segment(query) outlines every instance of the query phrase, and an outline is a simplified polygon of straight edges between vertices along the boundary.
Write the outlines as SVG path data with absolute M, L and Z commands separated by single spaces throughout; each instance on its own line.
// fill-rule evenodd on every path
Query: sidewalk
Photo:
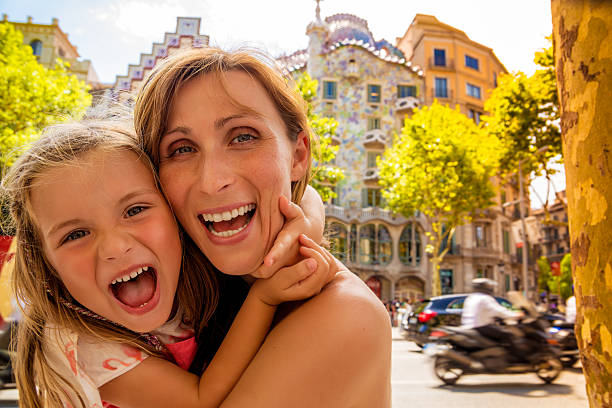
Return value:
M 398 341 L 400 340 L 405 341 L 401 331 L 401 329 L 398 325 L 398 327 L 392 327 L 392 341 Z

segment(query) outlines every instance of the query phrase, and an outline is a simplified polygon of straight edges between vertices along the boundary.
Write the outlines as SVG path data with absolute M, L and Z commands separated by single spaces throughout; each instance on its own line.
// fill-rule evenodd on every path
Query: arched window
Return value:
M 413 235 L 414 237 L 414 241 L 415 261 L 416 265 L 420 264 L 422 250 L 420 234 L 419 230 L 413 222 L 405 226 L 400 237 L 398 248 L 398 254 L 401 262 L 406 265 L 412 265 L 413 257 Z
M 347 237 L 348 231 L 346 226 L 337 222 L 332 222 L 329 227 L 329 239 L 331 247 L 331 251 L 337 258 L 343 262 L 346 261 L 348 248 L 347 245 Z
M 378 263 L 384 265 L 388 264 L 391 260 L 393 255 L 393 249 L 392 240 L 389 231 L 386 226 L 382 225 L 378 225 L 377 238 L 378 251 L 377 252 Z
M 34 40 L 30 42 L 30 45 L 32 49 L 33 55 L 37 56 L 41 56 L 42 52 L 42 42 L 39 40 Z
M 376 258 L 375 249 L 375 237 L 376 239 L 375 229 L 376 229 L 374 224 L 369 224 L 362 226 L 359 230 L 359 262 L 362 264 L 372 264 Z

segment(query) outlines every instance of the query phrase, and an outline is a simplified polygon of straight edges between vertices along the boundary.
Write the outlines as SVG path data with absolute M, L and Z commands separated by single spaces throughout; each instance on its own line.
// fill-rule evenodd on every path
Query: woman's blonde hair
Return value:
M 116 341 L 130 345 L 153 355 L 162 355 L 159 349 L 146 340 L 147 336 L 134 332 L 87 312 L 70 294 L 45 256 L 41 236 L 34 219 L 30 199 L 31 191 L 37 179 L 50 170 L 71 165 L 89 152 L 98 151 L 114 152 L 123 150 L 135 152 L 143 163 L 155 174 L 151 163 L 143 152 L 130 121 L 114 119 L 88 120 L 48 127 L 41 138 L 13 164 L 2 181 L 4 203 L 8 204 L 15 230 L 16 250 L 14 261 L 13 284 L 14 295 L 21 301 L 23 317 L 19 324 L 16 348 L 17 352 L 15 367 L 20 396 L 20 405 L 28 407 L 62 407 L 62 401 L 71 400 L 71 404 L 85 405 L 84 400 L 70 380 L 61 376 L 46 360 L 44 354 L 44 338 L 45 328 L 51 325 L 98 337 L 102 340 Z M 198 334 L 214 310 L 217 300 L 217 284 L 210 264 L 187 235 L 180 231 L 183 248 L 182 266 L 175 298 L 175 305 L 184 312 L 184 318 L 194 325 Z M 77 402 L 70 395 L 76 395 Z
M 313 135 L 309 128 L 307 118 L 307 106 L 291 78 L 284 76 L 276 66 L 274 60 L 258 50 L 242 49 L 230 52 L 211 47 L 194 49 L 174 55 L 164 60 L 152 72 L 140 90 L 137 98 L 134 112 L 136 133 L 143 139 L 144 149 L 151 157 L 155 165 L 159 166 L 159 145 L 162 137 L 167 130 L 168 118 L 174 99 L 182 86 L 192 79 L 205 75 L 214 77 L 210 80 L 218 80 L 222 87 L 227 91 L 225 73 L 232 71 L 242 71 L 248 74 L 262 85 L 274 103 L 286 127 L 287 136 L 295 142 L 299 133 L 304 131 L 311 142 Z M 299 203 L 310 178 L 310 159 L 303 178 L 292 183 L 292 201 Z M 234 100 L 234 105 L 247 110 L 251 110 Z

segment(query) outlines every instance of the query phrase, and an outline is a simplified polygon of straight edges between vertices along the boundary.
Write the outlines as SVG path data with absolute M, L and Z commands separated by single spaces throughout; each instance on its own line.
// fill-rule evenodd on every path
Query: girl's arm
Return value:
M 318 275 L 329 275 L 330 259 L 309 239 L 303 236 L 300 241 L 304 245 L 299 251 L 306 259 L 290 267 L 283 268 L 270 278 L 257 280 L 253 285 L 245 301 L 217 353 L 200 378 L 181 369 L 168 361 L 158 358 L 150 357 L 131 370 L 100 387 L 101 399 L 123 408 L 136 407 L 166 407 L 170 406 L 191 407 L 218 407 L 234 386 L 258 349 L 268 331 L 278 304 L 285 301 L 305 299 L 319 292 L 323 281 Z

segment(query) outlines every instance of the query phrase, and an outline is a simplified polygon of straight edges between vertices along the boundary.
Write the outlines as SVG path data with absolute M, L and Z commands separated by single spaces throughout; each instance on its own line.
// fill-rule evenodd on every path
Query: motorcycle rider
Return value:
M 525 315 L 521 312 L 512 311 L 499 304 L 493 296 L 497 282 L 487 278 L 477 278 L 472 280 L 472 284 L 474 292 L 465 299 L 461 319 L 461 327 L 468 328 L 476 330 L 481 335 L 501 343 L 509 343 L 511 349 L 515 352 L 521 353 L 525 351 L 523 343 L 517 336 L 517 335 L 501 325 L 496 323 L 496 319 L 519 319 Z

